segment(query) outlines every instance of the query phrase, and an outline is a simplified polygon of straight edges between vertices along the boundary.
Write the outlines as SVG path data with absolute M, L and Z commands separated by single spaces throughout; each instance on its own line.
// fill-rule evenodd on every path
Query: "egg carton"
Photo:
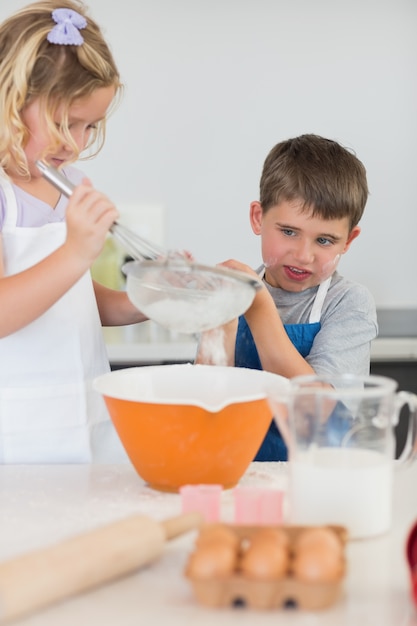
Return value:
M 329 525 L 320 527 L 329 529 L 333 531 L 340 542 L 342 561 L 340 573 L 335 580 L 328 582 L 315 581 L 311 582 L 306 582 L 295 577 L 290 568 L 286 576 L 276 579 L 260 580 L 250 577 L 237 570 L 228 575 L 211 577 L 202 579 L 193 575 L 189 565 L 192 553 L 184 573 L 191 585 L 196 599 L 201 604 L 208 607 L 229 607 L 240 606 L 256 609 L 279 609 L 291 607 L 307 610 L 318 610 L 327 608 L 339 600 L 343 592 L 343 582 L 346 571 L 346 561 L 344 548 L 348 537 L 346 528 L 342 526 Z M 237 536 L 241 546 L 245 541 L 250 542 L 252 536 L 259 531 L 261 527 L 222 524 L 223 527 L 231 529 Z M 292 547 L 300 534 L 307 529 L 319 527 L 305 526 L 273 526 L 284 531 L 289 539 L 289 563 L 292 558 Z

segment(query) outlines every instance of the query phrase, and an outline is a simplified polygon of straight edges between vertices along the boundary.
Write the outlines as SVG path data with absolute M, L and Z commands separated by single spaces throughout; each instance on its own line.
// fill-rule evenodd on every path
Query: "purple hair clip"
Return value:
M 71 45 L 80 46 L 84 41 L 84 39 L 78 30 L 87 27 L 87 21 L 82 15 L 71 9 L 59 8 L 52 11 L 52 17 L 56 24 L 47 35 L 47 39 L 50 43 L 62 45 Z

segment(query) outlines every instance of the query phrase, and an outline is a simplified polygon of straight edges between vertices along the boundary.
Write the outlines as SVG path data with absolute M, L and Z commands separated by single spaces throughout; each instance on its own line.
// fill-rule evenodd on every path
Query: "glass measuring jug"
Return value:
M 275 417 L 288 448 L 289 458 L 289 505 L 291 522 L 298 524 L 339 524 L 347 527 L 351 539 L 369 537 L 387 532 L 391 526 L 393 475 L 395 466 L 410 462 L 415 456 L 417 424 L 417 395 L 403 391 L 398 392 L 396 381 L 386 377 L 342 375 L 338 376 L 303 376 L 292 379 L 289 394 L 285 401 L 272 399 Z M 406 443 L 399 459 L 395 460 L 395 431 L 401 410 L 406 404 L 410 410 Z

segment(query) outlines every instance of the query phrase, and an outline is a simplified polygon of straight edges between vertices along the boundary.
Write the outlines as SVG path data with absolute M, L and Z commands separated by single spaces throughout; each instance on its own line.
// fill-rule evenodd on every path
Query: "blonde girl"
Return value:
M 101 398 L 92 389 L 92 379 L 110 368 L 100 326 L 136 323 L 146 318 L 132 305 L 124 292 L 113 291 L 92 281 L 89 268 L 102 250 L 109 227 L 118 216 L 115 206 L 106 196 L 94 189 L 89 180 L 71 164 L 81 157 L 90 157 L 98 153 L 104 143 L 106 118 L 120 96 L 122 88 L 120 77 L 111 52 L 99 28 L 82 3 L 75 0 L 47 0 L 31 4 L 15 13 L 0 25 L 0 410 L 0 463 L 84 462 L 126 460 Z M 42 177 L 36 165 L 38 158 L 58 168 L 77 186 L 70 200 L 63 197 Z

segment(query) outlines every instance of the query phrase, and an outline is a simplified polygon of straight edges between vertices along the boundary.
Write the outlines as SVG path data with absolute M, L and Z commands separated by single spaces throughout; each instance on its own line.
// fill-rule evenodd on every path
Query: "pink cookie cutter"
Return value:
M 411 528 L 407 538 L 406 547 L 406 556 L 409 568 L 410 577 L 411 583 L 411 590 L 413 599 L 416 606 L 417 606 L 417 521 Z
M 281 524 L 283 519 L 283 506 L 284 492 L 277 489 L 271 489 L 252 487 L 238 487 L 234 488 L 235 524 L 259 525 L 266 525 Z
M 220 504 L 222 489 L 222 485 L 210 484 L 201 484 L 197 485 L 183 485 L 179 490 L 182 501 L 182 513 L 193 512 L 200 512 L 203 516 L 206 522 L 217 522 L 220 518 Z

